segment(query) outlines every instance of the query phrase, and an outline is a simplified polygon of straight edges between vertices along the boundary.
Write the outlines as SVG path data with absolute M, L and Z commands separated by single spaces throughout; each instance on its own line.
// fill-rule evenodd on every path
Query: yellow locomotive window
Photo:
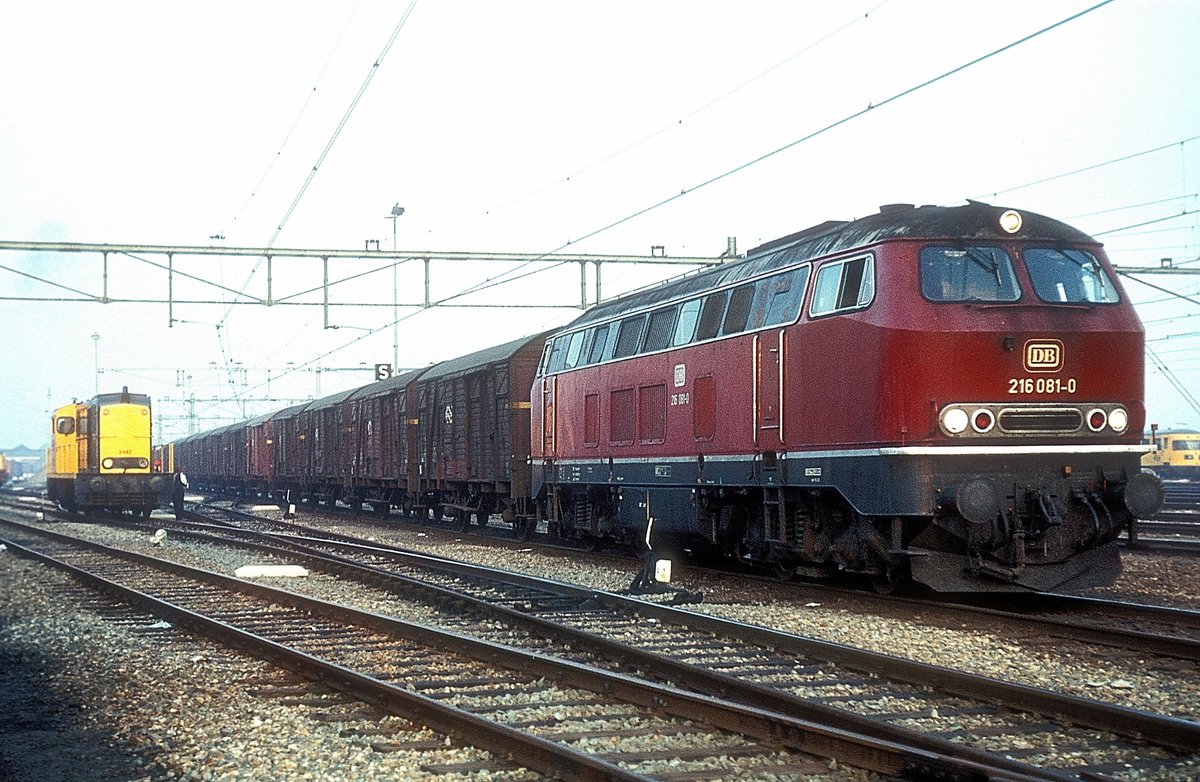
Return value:
M 61 417 L 57 419 L 55 427 L 58 434 L 63 435 L 69 435 L 75 433 L 76 429 L 75 423 L 75 419 L 70 417 Z

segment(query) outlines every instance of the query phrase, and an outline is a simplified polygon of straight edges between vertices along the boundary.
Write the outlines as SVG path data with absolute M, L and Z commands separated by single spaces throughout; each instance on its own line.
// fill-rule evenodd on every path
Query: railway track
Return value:
M 900 728 L 931 751 L 960 743 L 1000 750 L 1032 763 L 1058 764 L 1079 775 L 1137 770 L 1156 774 L 1195 762 L 1198 725 L 1142 713 L 837 646 L 746 627 L 661 606 L 623 604 L 619 599 L 585 590 L 573 592 L 520 577 L 506 584 L 476 568 L 403 555 L 378 547 L 348 549 L 335 541 L 297 538 L 297 527 L 259 520 L 255 524 L 289 536 L 275 539 L 292 550 L 274 556 L 297 559 L 300 547 L 321 549 L 326 560 L 320 566 L 381 584 L 398 583 L 407 594 L 421 588 L 426 601 L 447 606 L 439 623 L 458 621 L 464 633 L 492 623 L 525 630 L 529 643 L 550 654 L 560 654 L 563 648 L 600 649 L 575 658 L 587 664 L 637 670 L 643 675 L 665 681 L 686 681 L 688 686 L 786 713 L 840 720 L 841 727 L 865 732 Z M 1097 729 L 1150 737 L 1160 748 L 1097 733 Z M 583 626 L 593 633 L 601 626 L 608 646 L 578 634 Z M 1059 748 L 1059 758 L 1047 758 L 1047 744 Z M 443 575 L 413 574 L 433 566 Z M 1063 763 L 1060 757 L 1075 755 L 1073 765 Z M 1087 728 L 1069 728 L 1066 720 Z
M 954 603 L 943 599 L 923 600 L 884 596 L 878 599 L 897 605 L 908 605 L 927 611 L 953 612 L 956 623 L 966 613 L 996 621 L 1008 621 L 1014 630 L 1041 632 L 1048 637 L 1166 656 L 1200 662 L 1200 611 L 1056 594 L 1031 593 L 1017 597 L 980 595 L 966 598 L 970 602 Z M 362 541 L 355 536 L 330 535 L 329 531 L 289 522 L 277 522 L 233 509 L 212 506 L 205 512 L 222 516 L 237 524 L 247 524 L 267 532 L 279 530 L 285 533 L 357 543 Z M 828 594 L 863 595 L 844 588 L 805 584 L 804 589 Z M 212 517 L 196 516 L 202 523 Z
M 5 537 L 15 551 L 65 570 L 90 585 L 320 681 L 408 719 L 463 738 L 509 762 L 565 778 L 623 780 L 717 778 L 746 773 L 794 777 L 819 774 L 831 779 L 861 779 L 853 769 L 839 770 L 837 762 L 901 779 L 996 780 L 1061 780 L 1069 777 L 1007 761 L 981 764 L 964 757 L 943 756 L 762 709 L 756 709 L 482 639 L 364 611 L 32 527 L 5 522 Z M 643 735 L 654 736 L 658 750 L 623 750 L 621 741 Z
M 973 624 L 997 624 L 996 632 L 1007 637 L 1032 637 L 1050 640 L 1061 640 L 1121 649 L 1141 655 L 1159 655 L 1192 662 L 1200 661 L 1200 611 L 1180 608 L 1052 593 L 1031 593 L 1027 595 L 970 595 L 957 602 L 940 597 L 930 600 L 889 595 L 878 595 L 838 587 L 807 584 L 804 588 L 808 596 L 826 595 L 826 601 L 844 598 L 851 601 L 890 606 L 898 613 L 906 609 L 920 614 L 922 621 L 962 627 L 965 618 Z

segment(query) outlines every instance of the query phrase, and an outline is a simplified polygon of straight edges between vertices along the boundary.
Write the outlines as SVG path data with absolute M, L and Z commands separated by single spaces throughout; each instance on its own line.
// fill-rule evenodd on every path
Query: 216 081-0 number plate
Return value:
M 1077 381 L 1073 378 L 1052 378 L 1041 377 L 1037 378 L 1010 378 L 1008 394 L 1012 395 L 1027 394 L 1057 394 L 1061 393 L 1072 394 L 1076 393 L 1077 387 Z

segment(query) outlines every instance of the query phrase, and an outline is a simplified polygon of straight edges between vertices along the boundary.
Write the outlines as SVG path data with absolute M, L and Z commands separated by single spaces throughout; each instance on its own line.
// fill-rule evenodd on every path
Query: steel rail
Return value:
M 386 581 L 400 586 L 402 594 L 422 593 L 430 603 L 446 605 L 495 618 L 538 635 L 556 639 L 572 648 L 587 647 L 595 650 L 598 655 L 618 661 L 622 668 L 632 668 L 662 681 L 686 682 L 688 689 L 762 709 L 771 710 L 935 753 L 1002 768 L 1023 774 L 1038 774 L 1042 769 L 1028 764 L 887 722 L 823 704 L 728 674 L 685 663 L 623 642 L 578 630 L 526 612 L 342 557 L 314 550 L 310 545 L 282 539 L 282 546 L 241 541 L 238 545 L 266 553 L 300 556 L 304 561 L 321 563 L 342 575 L 350 575 L 374 587 Z M 228 540 L 203 532 L 183 532 L 203 542 L 228 544 Z M 1047 779 L 1059 779 L 1060 775 L 1052 772 Z
M 458 650 L 482 661 L 541 676 L 686 719 L 697 719 L 723 730 L 779 744 L 793 750 L 838 759 L 853 766 L 916 779 L 1008 780 L 1020 782 L 1073 779 L 1038 768 L 1028 774 L 943 756 L 763 710 L 706 697 L 621 674 L 527 652 L 491 642 L 332 603 L 18 523 L 8 522 L 33 534 L 209 584 L 441 648 Z M 181 623 L 219 636 L 311 678 L 342 689 L 401 716 L 421 720 L 440 731 L 465 737 L 474 745 L 548 774 L 570 774 L 573 779 L 645 780 L 649 778 L 556 743 L 524 733 L 288 647 L 103 578 L 13 541 L 9 545 L 13 551 L 67 571 L 91 585 L 141 605 L 148 605 Z
M 586 599 L 626 614 L 635 613 L 721 635 L 732 635 L 751 642 L 844 665 L 857 670 L 884 675 L 912 684 L 931 686 L 974 700 L 988 699 L 1014 709 L 1039 713 L 1077 722 L 1125 736 L 1133 736 L 1193 752 L 1200 747 L 1200 723 L 1134 709 L 906 659 L 685 610 L 519 573 L 500 571 L 507 582 L 533 589 L 548 589 L 580 599 Z M 365 545 L 340 534 L 330 539 L 262 533 L 277 540 L 301 544 L 341 544 L 369 553 L 384 554 L 463 576 L 495 579 L 498 571 L 473 564 L 382 545 Z M 280 526 L 303 529 L 300 525 L 284 522 Z

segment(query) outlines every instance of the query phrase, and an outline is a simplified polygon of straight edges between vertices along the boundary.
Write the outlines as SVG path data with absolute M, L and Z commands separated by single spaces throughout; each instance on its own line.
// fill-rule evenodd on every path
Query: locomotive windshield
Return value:
M 1021 290 L 1014 273 L 1013 263 L 1009 254 L 1000 247 L 960 246 L 953 247 L 928 246 L 922 249 L 920 259 L 922 293 L 927 300 L 942 302 L 1012 302 L 1021 299 Z M 1117 290 L 1095 256 L 1088 251 L 1072 248 L 1033 247 L 1022 251 L 1023 260 L 1036 294 L 1041 301 L 1053 304 L 1116 303 L 1119 299 Z
M 946 247 L 929 246 L 922 249 L 920 257 L 922 294 L 931 301 L 970 301 L 1005 302 L 1018 300 L 1020 295 L 1011 260 L 1007 252 L 999 248 L 978 246 Z
M 1031 248 L 1024 251 L 1024 260 L 1037 294 L 1043 301 L 1053 303 L 1116 303 L 1119 299 L 1116 289 L 1094 255 L 1086 251 L 1077 249 Z

